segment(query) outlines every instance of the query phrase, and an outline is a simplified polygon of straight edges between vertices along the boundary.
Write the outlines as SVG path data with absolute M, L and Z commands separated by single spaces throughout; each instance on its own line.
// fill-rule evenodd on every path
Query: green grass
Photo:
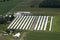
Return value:
M 0 31 L 5 31 L 9 24 L 0 24 Z
M 23 0 L 9 0 L 11 1 L 6 2 L 8 1 L 4 2 L 0 2 L 0 14 L 3 14 L 1 15 L 6 14 L 7 14 L 8 11 L 15 7 L 18 3 L 22 1 Z
M 29 32 L 25 38 L 25 40 L 60 40 L 60 33 L 56 32 Z
M 36 7 L 32 8 L 30 7 L 32 4 L 32 2 L 34 6 L 35 4 L 37 6 L 38 3 L 38 6 L 41 1 L 42 3 L 42 0 L 32 0 L 34 1 L 30 0 L 11 0 L 7 2 L 0 2 L 0 14 L 7 14 L 7 12 L 12 12 L 13 13 L 19 11 L 29 11 L 33 14 L 31 15 L 53 15 L 60 14 L 60 8 L 40 8 Z
M 32 15 L 59 15 L 60 13 L 60 8 L 32 8 L 28 6 L 21 6 L 19 5 L 14 9 L 9 12 L 14 12 L 23 11 L 27 11 L 31 12 Z
M 21 2 L 20 2 L 15 8 L 10 11 L 10 12 L 15 13 L 13 12 L 24 11 L 29 11 L 33 14 L 31 15 L 59 15 L 60 13 L 60 8 L 44 8 L 34 7 L 32 8 L 30 7 L 33 2 L 33 5 L 37 5 L 38 4 L 39 6 L 39 2 L 43 1 L 41 0 L 36 0 L 32 2 L 32 0 L 26 0 Z
M 60 16 L 55 16 L 53 22 L 53 30 L 56 32 L 60 32 Z

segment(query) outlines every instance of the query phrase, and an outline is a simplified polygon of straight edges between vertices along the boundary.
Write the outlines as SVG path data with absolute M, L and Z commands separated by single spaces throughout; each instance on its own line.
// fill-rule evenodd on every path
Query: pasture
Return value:
M 33 31 L 35 32 L 31 31 L 33 32 L 28 32 L 28 33 L 24 39 L 27 40 L 60 40 L 60 33 L 58 32 L 45 32 Z
M 7 12 L 11 10 L 13 8 L 20 2 L 23 0 L 9 0 L 11 1 L 6 2 L 8 1 L 4 2 L 0 2 L 0 16 L 2 14 L 3 15 L 7 14 Z

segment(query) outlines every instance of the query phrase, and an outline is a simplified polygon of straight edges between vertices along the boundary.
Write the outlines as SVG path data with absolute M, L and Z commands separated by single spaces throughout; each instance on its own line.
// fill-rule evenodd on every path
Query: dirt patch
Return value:
M 20 40 L 24 40 L 24 39 L 26 36 L 27 32 L 24 32 L 21 37 Z

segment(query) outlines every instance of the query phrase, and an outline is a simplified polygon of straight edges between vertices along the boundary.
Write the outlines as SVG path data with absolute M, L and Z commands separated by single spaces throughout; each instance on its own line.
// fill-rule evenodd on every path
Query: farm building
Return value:
M 14 13 L 15 18 L 17 16 L 22 16 L 20 15 L 25 16 L 31 15 L 30 14 L 30 12 L 27 12 L 23 11 L 25 12 L 20 12 Z

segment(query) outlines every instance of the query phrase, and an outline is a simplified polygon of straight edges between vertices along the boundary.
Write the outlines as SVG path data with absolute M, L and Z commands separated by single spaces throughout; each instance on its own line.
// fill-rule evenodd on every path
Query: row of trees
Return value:
M 8 1 L 10 0 L 0 0 L 0 2 L 3 2 Z
M 43 0 L 41 3 L 40 1 L 38 7 L 41 8 L 39 7 L 44 7 L 47 8 L 45 7 L 52 8 L 60 8 L 60 0 Z M 36 1 L 35 3 L 35 1 L 31 3 L 34 3 L 29 6 L 31 7 L 35 7 L 36 3 L 39 3 Z
M 6 23 L 6 19 L 2 17 L 1 19 L 0 17 L 0 24 L 4 24 L 3 23 L 5 24 Z
M 44 0 L 43 2 L 39 4 L 39 7 L 47 7 L 56 8 L 60 8 L 60 0 Z

